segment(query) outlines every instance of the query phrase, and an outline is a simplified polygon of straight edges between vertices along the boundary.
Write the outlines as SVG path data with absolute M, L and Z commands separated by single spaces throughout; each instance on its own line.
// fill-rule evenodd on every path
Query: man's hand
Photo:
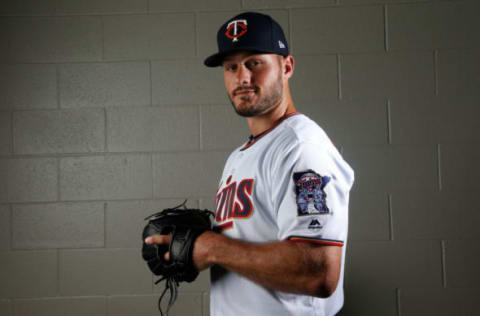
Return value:
M 193 250 L 193 259 L 195 268 L 199 271 L 205 270 L 211 266 L 211 264 L 208 259 L 209 255 L 208 256 L 210 246 L 214 244 L 214 240 L 217 234 L 209 231 L 203 233 L 196 239 Z M 169 246 L 171 241 L 171 235 L 161 235 L 157 234 L 146 238 L 145 243 L 150 245 L 153 244 Z M 169 262 L 170 258 L 170 253 L 167 251 L 164 255 L 164 260 Z
M 153 244 L 169 246 L 171 241 L 171 235 L 160 235 L 156 234 L 158 235 L 153 235 L 145 239 L 145 243 L 149 245 Z M 165 261 L 169 261 L 170 259 L 170 254 L 171 253 L 167 252 L 164 255 L 164 259 Z

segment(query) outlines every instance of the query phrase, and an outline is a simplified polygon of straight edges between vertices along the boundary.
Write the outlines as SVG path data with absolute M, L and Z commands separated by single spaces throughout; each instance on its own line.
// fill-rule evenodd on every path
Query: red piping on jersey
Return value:
M 335 240 L 322 239 L 318 239 L 309 237 L 293 236 L 292 236 L 288 238 L 288 240 L 296 242 L 307 242 L 322 245 L 337 246 L 341 247 L 345 244 L 341 241 Z
M 239 150 L 241 151 L 245 150 L 251 146 L 264 136 L 266 135 L 279 125 L 282 122 L 286 119 L 290 117 L 301 113 L 296 111 L 295 112 L 287 113 L 276 121 L 274 122 L 273 126 L 259 134 L 255 136 L 251 135 L 249 141 Z

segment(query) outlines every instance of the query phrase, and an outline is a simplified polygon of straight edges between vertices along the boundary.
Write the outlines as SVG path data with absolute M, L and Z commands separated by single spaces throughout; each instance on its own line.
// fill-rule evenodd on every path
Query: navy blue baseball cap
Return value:
M 204 64 L 209 67 L 214 67 L 222 65 L 223 60 L 228 53 L 244 50 L 262 53 L 272 53 L 287 56 L 289 55 L 288 44 L 281 26 L 269 16 L 264 14 L 253 12 L 246 12 L 235 16 L 222 25 L 217 33 L 217 37 L 218 53 L 212 55 L 205 59 Z

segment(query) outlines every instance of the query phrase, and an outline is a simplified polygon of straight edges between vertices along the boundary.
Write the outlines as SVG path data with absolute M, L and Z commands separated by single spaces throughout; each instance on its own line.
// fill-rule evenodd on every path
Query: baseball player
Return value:
M 211 316 L 222 316 L 335 315 L 343 306 L 343 275 L 348 223 L 348 207 L 349 191 L 353 183 L 353 171 L 343 159 L 326 134 L 317 124 L 296 110 L 289 90 L 289 81 L 294 72 L 294 59 L 289 53 L 288 44 L 280 25 L 269 16 L 260 13 L 246 12 L 231 18 L 217 32 L 218 52 L 205 60 L 205 65 L 211 67 L 222 66 L 226 90 L 235 111 L 245 118 L 251 133 L 249 140 L 231 153 L 224 168 L 215 199 L 215 232 L 205 232 L 198 237 L 193 248 L 194 265 L 199 271 L 211 267 Z M 169 243 L 169 236 L 156 235 L 148 239 L 147 243 Z

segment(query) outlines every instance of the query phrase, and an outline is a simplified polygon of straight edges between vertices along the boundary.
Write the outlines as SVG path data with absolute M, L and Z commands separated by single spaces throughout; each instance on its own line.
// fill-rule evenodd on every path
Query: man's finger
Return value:
M 153 235 L 146 238 L 145 241 L 146 244 L 170 244 L 171 238 L 171 236 L 169 235 L 162 235 L 156 234 L 158 235 Z

